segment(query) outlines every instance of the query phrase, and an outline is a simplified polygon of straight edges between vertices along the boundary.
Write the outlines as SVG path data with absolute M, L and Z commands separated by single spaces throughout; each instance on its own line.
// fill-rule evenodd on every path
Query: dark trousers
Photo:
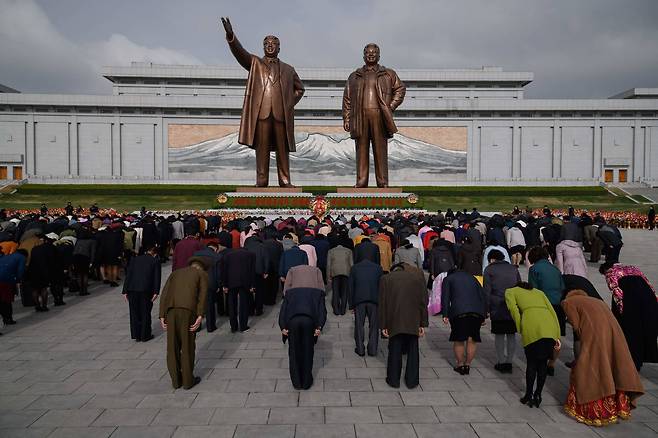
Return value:
M 54 303 L 57 304 L 63 303 L 64 289 L 64 280 L 65 279 L 61 278 L 56 281 L 52 281 L 50 288 L 51 293 L 54 299 Z
M 263 274 L 256 274 L 254 279 L 255 291 L 253 298 L 253 309 L 255 314 L 259 315 L 263 313 L 264 298 L 265 294 L 266 284 Z
M 190 332 L 189 328 L 194 322 L 194 316 L 190 310 L 179 308 L 173 308 L 168 311 L 166 316 L 167 330 L 167 365 L 173 387 L 178 389 L 181 385 L 186 388 L 192 387 L 194 380 L 193 372 L 195 357 L 195 342 L 196 332 Z
M 336 315 L 344 315 L 346 312 L 347 302 L 348 276 L 342 275 L 337 275 L 332 278 L 332 303 L 333 313 Z
M 268 277 L 264 281 L 265 285 L 264 304 L 268 305 L 272 305 L 276 304 L 276 298 L 278 294 L 279 288 L 279 278 L 277 272 L 273 273 L 269 273 Z
M 250 293 L 248 289 L 244 288 L 235 288 L 233 289 L 229 289 L 228 296 L 228 310 L 231 329 L 233 331 L 239 330 L 242 331 L 246 330 L 248 326 L 248 321 L 250 309 Z
M 228 315 L 228 305 L 227 303 L 228 299 L 227 294 L 221 292 L 217 294 L 215 301 L 216 301 L 216 305 L 217 315 L 221 316 L 225 316 Z
M 314 348 L 315 342 L 313 321 L 310 317 L 303 315 L 294 316 L 290 321 L 288 329 L 289 355 L 289 368 L 292 384 L 295 389 L 309 389 L 313 383 L 312 371 L 313 367 Z
M 609 246 L 605 248 L 605 250 L 606 262 L 617 263 L 619 262 L 619 257 L 622 246 L 623 245 L 619 245 L 615 246 Z
M 206 328 L 209 332 L 217 329 L 216 320 L 216 309 L 215 311 L 216 302 L 220 297 L 215 290 L 208 290 L 207 296 L 206 309 Z
M 377 109 L 363 109 L 363 116 L 362 125 L 363 131 L 361 136 L 355 140 L 356 144 L 357 177 L 356 187 L 367 187 L 369 176 L 369 146 L 371 142 L 372 144 L 377 187 L 384 187 L 388 186 L 388 159 L 387 140 L 384 126 L 381 111 Z
M 3 322 L 7 323 L 8 322 L 13 320 L 13 306 L 11 301 L 5 302 L 4 302 L 0 300 L 0 315 L 2 316 Z
M 129 306 L 130 322 L 131 338 L 140 341 L 144 341 L 149 339 L 152 335 L 151 326 L 151 313 L 153 305 L 151 298 L 147 293 L 139 292 L 130 292 L 127 294 Z
M 369 356 L 376 356 L 378 349 L 379 330 L 378 311 L 378 306 L 373 303 L 367 302 L 365 303 L 361 303 L 355 306 L 355 324 L 354 335 L 357 354 L 361 355 L 365 354 L 364 340 L 365 336 L 365 321 L 367 316 L 369 331 L 367 350 Z
M 590 262 L 595 262 L 596 264 L 600 260 L 603 248 L 603 244 L 602 240 L 598 237 L 595 236 L 593 240 L 591 241 L 590 252 Z
M 400 379 L 401 375 L 403 350 L 408 351 L 405 375 L 405 381 L 406 385 L 409 389 L 416 387 L 419 383 L 419 357 L 418 336 L 407 334 L 398 334 L 389 339 L 387 367 L 387 375 L 386 380 L 389 385 L 396 388 L 400 387 Z
M 269 173 L 270 151 L 275 151 L 277 164 L 278 176 L 278 181 L 280 186 L 290 184 L 289 155 L 289 151 L 287 141 L 285 122 L 281 121 L 276 121 L 271 115 L 266 119 L 257 121 L 255 129 L 255 135 L 254 142 L 256 155 L 257 181 L 256 185 L 260 187 L 267 187 L 269 182 Z

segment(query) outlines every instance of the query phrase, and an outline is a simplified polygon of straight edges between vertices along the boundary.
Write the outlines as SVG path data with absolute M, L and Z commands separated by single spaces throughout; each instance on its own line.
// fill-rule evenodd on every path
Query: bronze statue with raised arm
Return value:
M 376 44 L 370 43 L 364 48 L 363 57 L 365 65 L 355 71 L 349 76 L 344 90 L 342 112 L 345 131 L 349 131 L 356 144 L 356 187 L 368 187 L 369 171 L 369 147 L 372 142 L 377 187 L 388 187 L 388 146 L 387 141 L 398 131 L 393 119 L 393 112 L 403 101 L 406 91 L 405 85 L 393 70 L 379 65 L 380 49 Z
M 242 47 L 234 33 L 230 20 L 222 17 L 222 24 L 226 32 L 226 38 L 231 51 L 240 65 L 249 71 L 242 112 L 239 134 L 239 143 L 254 149 L 256 153 L 257 179 L 256 187 L 268 187 L 270 151 L 276 151 L 279 187 L 294 187 L 291 183 L 289 165 L 289 152 L 295 152 L 294 125 L 294 107 L 304 95 L 304 86 L 293 67 L 279 60 L 278 56 L 280 48 L 279 38 L 272 35 L 265 36 L 263 43 L 264 57 L 259 57 L 250 53 Z

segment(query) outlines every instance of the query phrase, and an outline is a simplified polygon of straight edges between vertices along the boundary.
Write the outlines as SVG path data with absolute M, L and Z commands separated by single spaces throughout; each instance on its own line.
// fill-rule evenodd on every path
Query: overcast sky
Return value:
M 185 0 L 0 0 L 0 83 L 28 93 L 111 94 L 110 83 L 99 75 L 103 65 L 127 65 L 132 61 L 151 61 L 157 63 L 235 65 L 219 25 L 219 16 L 230 16 L 237 36 L 248 50 L 261 54 L 263 35 L 276 34 L 281 40 L 281 58 L 296 67 L 357 67 L 362 61 L 362 47 L 369 42 L 377 42 L 382 50 L 381 64 L 394 68 L 469 68 L 494 65 L 509 71 L 535 72 L 535 82 L 528 87 L 528 98 L 604 98 L 633 87 L 658 87 L 658 0 L 350 0 Z

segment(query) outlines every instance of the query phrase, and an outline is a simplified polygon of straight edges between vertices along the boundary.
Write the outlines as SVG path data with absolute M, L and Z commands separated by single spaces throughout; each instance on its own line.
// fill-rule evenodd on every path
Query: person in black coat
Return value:
M 209 242 L 207 247 L 198 251 L 193 254 L 194 257 L 206 258 L 206 262 L 208 277 L 208 281 L 206 307 L 206 328 L 209 333 L 213 332 L 217 329 L 216 320 L 216 306 L 223 310 L 223 301 L 224 297 L 220 290 L 221 286 L 221 273 L 222 253 L 218 253 L 219 247 L 216 242 Z M 218 301 L 222 300 L 222 306 L 217 306 Z
M 263 314 L 263 308 L 266 285 L 266 280 L 269 275 L 268 270 L 270 262 L 269 259 L 269 253 L 265 247 L 263 241 L 259 235 L 254 235 L 247 238 L 244 243 L 244 248 L 255 255 L 254 285 L 255 289 L 253 306 L 253 310 L 252 314 L 259 316 Z
M 222 259 L 221 272 L 222 284 L 224 293 L 228 295 L 228 308 L 231 332 L 235 332 L 239 329 L 242 333 L 249 329 L 248 325 L 250 298 L 250 293 L 255 293 L 255 287 L 254 283 L 256 264 L 256 256 L 251 252 L 243 248 L 237 248 L 226 252 Z
M 48 287 L 50 286 L 55 273 L 56 266 L 53 262 L 57 257 L 57 253 L 55 248 L 50 239 L 44 237 L 40 238 L 43 243 L 33 248 L 30 255 L 30 261 L 25 274 L 25 281 L 31 289 L 36 311 L 41 312 L 48 311 L 47 303 L 48 301 Z
M 112 287 L 118 287 L 117 281 L 123 253 L 123 248 L 124 244 L 123 237 L 123 232 L 118 224 L 113 224 L 104 230 L 100 231 L 96 234 L 97 244 L 97 253 L 102 270 L 104 283 L 108 284 Z
M 375 356 L 378 350 L 379 328 L 378 303 L 380 278 L 383 274 L 382 266 L 366 259 L 352 266 L 348 280 L 348 301 L 350 310 L 352 310 L 355 316 L 354 338 L 356 345 L 354 352 L 360 356 L 365 356 L 365 350 L 364 343 L 365 333 L 364 326 L 366 317 L 368 318 L 369 332 L 367 351 L 369 356 Z
M 369 260 L 376 264 L 380 264 L 380 251 L 378 246 L 371 242 L 369 238 L 363 238 L 359 244 L 355 246 L 354 251 L 354 263 L 356 264 L 364 260 Z
M 276 230 L 272 227 L 268 227 L 264 229 L 265 235 L 265 240 L 263 241 L 263 245 L 268 255 L 267 259 L 268 263 L 266 271 L 267 275 L 265 279 L 265 285 L 264 304 L 269 305 L 274 305 L 276 302 L 276 298 L 279 290 L 278 271 L 279 265 L 283 251 L 283 247 L 281 243 L 276 240 Z
M 151 247 L 142 255 L 132 258 L 127 270 L 122 293 L 129 305 L 131 337 L 138 342 L 146 342 L 153 338 L 151 327 L 151 314 L 153 303 L 159 295 L 161 283 L 161 264 L 158 258 L 156 247 Z
M 330 247 L 329 242 L 325 236 L 318 234 L 315 238 L 308 243 L 314 247 L 316 251 L 317 259 L 317 267 L 321 270 L 325 284 L 327 281 L 326 270 L 327 264 L 328 254 Z
M 310 288 L 292 288 L 287 291 L 283 298 L 279 316 L 279 324 L 284 342 L 289 339 L 289 367 L 292 384 L 295 389 L 309 389 L 313 383 L 312 370 L 313 366 L 314 346 L 326 322 L 325 294 L 323 290 Z

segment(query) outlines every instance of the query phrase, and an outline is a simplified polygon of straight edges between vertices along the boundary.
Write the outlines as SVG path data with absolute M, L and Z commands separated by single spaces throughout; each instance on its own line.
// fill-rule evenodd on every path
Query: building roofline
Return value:
M 406 111 L 440 111 L 455 112 L 459 111 L 480 112 L 514 111 L 658 111 L 658 99 L 460 99 L 441 98 L 437 99 L 407 99 L 399 109 Z M 10 94 L 0 93 L 0 105 L 52 106 L 57 107 L 90 107 L 173 108 L 198 108 L 241 109 L 243 104 L 243 96 L 214 97 L 210 96 L 162 96 L 90 95 L 28 94 Z M 305 110 L 340 110 L 340 103 L 335 99 L 320 97 L 304 97 L 295 108 Z
M 146 63 L 133 63 L 129 66 L 102 66 L 102 75 L 112 82 L 116 82 L 116 78 L 127 77 L 133 78 L 138 77 L 152 78 L 193 79 L 246 79 L 248 72 L 239 66 L 182 65 L 169 65 Z M 395 69 L 402 80 L 411 81 L 435 81 L 458 82 L 468 81 L 487 82 L 516 82 L 522 85 L 526 85 L 534 80 L 534 74 L 530 72 L 506 72 L 498 67 L 484 67 L 477 69 Z M 295 69 L 303 80 L 320 80 L 343 81 L 353 72 L 355 68 L 330 68 L 300 67 Z
M 612 96 L 608 99 L 631 99 L 636 97 L 651 96 L 658 96 L 658 88 L 632 88 Z

